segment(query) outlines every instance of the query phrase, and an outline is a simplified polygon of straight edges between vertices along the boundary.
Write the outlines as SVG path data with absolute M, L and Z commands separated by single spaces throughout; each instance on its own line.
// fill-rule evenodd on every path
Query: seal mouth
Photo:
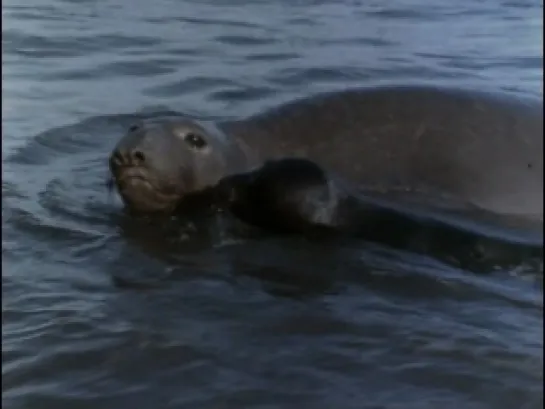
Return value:
M 153 191 L 154 187 L 148 179 L 142 176 L 138 175 L 128 175 L 130 176 L 125 176 L 119 179 L 118 180 L 118 186 L 120 191 L 126 191 L 130 189 L 136 189 Z
M 117 189 L 126 206 L 134 210 L 146 212 L 168 211 L 174 207 L 179 200 L 179 194 L 175 192 L 165 191 L 168 189 L 162 189 L 154 183 L 145 169 L 137 167 L 130 167 L 118 171 L 114 178 Z
M 120 171 L 118 173 L 116 176 L 116 181 L 120 186 L 138 181 L 146 184 L 151 185 L 149 178 L 146 171 L 142 168 L 130 167 L 132 168 L 127 168 Z

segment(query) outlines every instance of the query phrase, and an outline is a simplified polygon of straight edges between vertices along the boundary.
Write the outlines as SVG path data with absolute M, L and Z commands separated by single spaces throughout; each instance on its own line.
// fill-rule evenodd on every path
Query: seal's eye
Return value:
M 193 133 L 189 133 L 185 135 L 184 140 L 193 147 L 200 149 L 204 148 L 207 144 L 207 143 L 204 138 L 197 134 Z

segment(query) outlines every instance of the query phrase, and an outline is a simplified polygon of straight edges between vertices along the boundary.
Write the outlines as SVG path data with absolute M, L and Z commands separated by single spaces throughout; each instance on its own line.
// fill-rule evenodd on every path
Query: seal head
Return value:
M 218 203 L 223 204 L 234 216 L 247 223 L 269 231 L 285 233 L 299 233 L 311 230 L 322 230 L 337 224 L 337 215 L 339 200 L 339 195 L 322 168 L 310 160 L 299 158 L 286 158 L 280 160 L 268 161 L 261 167 L 249 172 L 230 176 L 222 179 L 217 187 Z
M 109 163 L 114 182 L 126 206 L 132 210 L 143 212 L 168 212 L 177 207 L 184 198 L 216 184 L 220 178 L 244 169 L 244 156 L 241 150 L 226 138 L 220 130 L 210 125 L 191 120 L 177 118 L 173 120 L 151 121 L 133 125 L 115 147 L 110 156 Z

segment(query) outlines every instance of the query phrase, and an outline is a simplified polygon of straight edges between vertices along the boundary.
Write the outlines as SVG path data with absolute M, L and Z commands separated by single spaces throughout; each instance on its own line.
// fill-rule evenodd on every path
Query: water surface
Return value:
M 543 404 L 543 319 L 542 264 L 527 263 L 486 274 L 473 274 L 429 257 L 362 243 L 327 246 L 298 239 L 252 238 L 221 219 L 202 224 L 198 221 L 155 225 L 125 217 L 118 198 L 106 192 L 106 155 L 128 125 L 136 119 L 168 110 L 221 119 L 244 116 L 294 97 L 348 86 L 414 82 L 494 89 L 542 98 L 542 3 L 535 0 L 445 1 L 401 0 L 386 3 L 378 1 L 223 1 L 7 0 L 3 2 L 2 153 L 3 276 L 2 401 L 6 408 L 344 408 L 541 408 Z M 156 283 L 138 288 L 115 285 L 127 282 Z

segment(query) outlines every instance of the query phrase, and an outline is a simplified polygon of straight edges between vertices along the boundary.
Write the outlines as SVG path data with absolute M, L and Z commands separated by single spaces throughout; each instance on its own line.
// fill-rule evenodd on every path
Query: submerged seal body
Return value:
M 268 160 L 290 157 L 307 158 L 326 170 L 368 190 L 415 192 L 427 192 L 428 196 L 444 194 L 455 199 L 496 213 L 522 215 L 543 222 L 543 123 L 542 102 L 489 93 L 424 86 L 389 86 L 365 89 L 351 89 L 321 94 L 287 103 L 241 120 L 207 123 L 184 118 L 174 118 L 135 126 L 119 141 L 110 158 L 111 171 L 123 199 L 128 206 L 140 210 L 172 210 L 181 199 L 217 183 L 221 178 L 260 167 Z
M 423 213 L 409 207 L 401 207 L 384 199 L 363 195 L 310 160 L 297 158 L 287 158 L 267 162 L 262 166 L 249 172 L 224 177 L 215 188 L 216 203 L 244 222 L 267 231 L 282 234 L 298 234 L 310 237 L 330 237 L 349 236 L 385 244 L 396 247 L 429 253 L 462 263 L 482 266 L 489 262 L 494 266 L 498 263 L 518 263 L 528 257 L 543 257 L 542 235 L 527 232 L 517 235 L 515 231 L 508 232 L 503 226 L 498 232 L 481 223 L 465 224 L 455 218 L 448 218 L 447 214 L 430 212 Z

